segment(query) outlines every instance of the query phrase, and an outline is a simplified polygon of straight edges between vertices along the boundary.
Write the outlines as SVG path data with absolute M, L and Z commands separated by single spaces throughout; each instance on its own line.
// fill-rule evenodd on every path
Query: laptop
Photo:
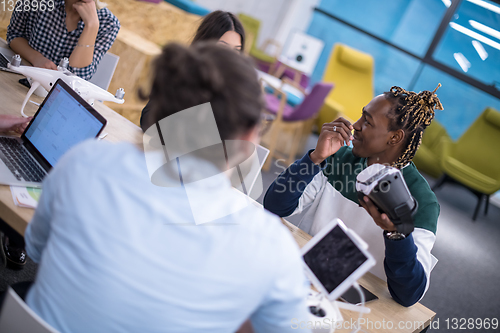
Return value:
M 0 47 L 0 70 L 9 72 L 19 74 L 19 73 L 13 71 L 8 68 L 7 65 L 15 54 L 12 50 L 8 48 Z
M 16 137 L 0 136 L 0 184 L 20 186 L 41 187 L 41 182 L 50 169 L 54 166 L 64 153 L 77 144 L 87 139 L 98 137 L 106 124 L 106 120 L 63 81 L 59 78 L 42 103 L 28 126 L 20 138 Z

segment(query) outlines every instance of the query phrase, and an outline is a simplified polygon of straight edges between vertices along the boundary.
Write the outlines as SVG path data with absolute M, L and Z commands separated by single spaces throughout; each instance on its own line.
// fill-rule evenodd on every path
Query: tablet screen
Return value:
M 362 265 L 368 259 L 357 246 L 342 229 L 341 227 L 337 225 L 306 253 L 303 256 L 305 262 L 316 277 L 326 289 L 329 294 Z

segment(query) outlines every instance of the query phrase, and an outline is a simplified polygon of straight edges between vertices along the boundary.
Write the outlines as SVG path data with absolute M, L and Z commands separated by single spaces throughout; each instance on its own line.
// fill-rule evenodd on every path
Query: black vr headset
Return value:
M 399 169 L 392 167 L 379 164 L 373 164 L 357 175 L 356 188 L 358 195 L 358 199 L 362 200 L 364 196 L 368 196 L 378 208 L 380 212 L 385 213 L 395 225 L 398 233 L 408 235 L 414 230 L 413 217 L 418 208 L 418 203 L 409 191 L 407 186 Z

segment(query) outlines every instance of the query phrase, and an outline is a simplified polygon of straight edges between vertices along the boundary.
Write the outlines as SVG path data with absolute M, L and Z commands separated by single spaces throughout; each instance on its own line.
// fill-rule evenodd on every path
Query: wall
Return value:
M 290 4 L 298 0 L 250 0 L 196 0 L 196 3 L 210 10 L 221 10 L 233 12 L 234 14 L 243 13 L 249 15 L 261 20 L 261 28 L 257 42 L 259 46 L 267 39 L 275 37 L 288 11 Z
M 276 35 L 275 39 L 283 45 L 286 43 L 287 38 L 291 32 L 295 31 L 299 31 L 303 32 L 306 31 L 310 24 L 313 16 L 313 9 L 319 4 L 320 0 L 289 0 L 288 2 L 290 3 L 288 12 Z
M 428 65 L 424 65 L 417 59 L 370 36 L 316 11 L 307 32 L 324 41 L 325 47 L 312 78 L 313 83 L 321 80 L 331 51 L 335 43 L 343 43 L 372 55 L 375 61 L 374 87 L 376 95 L 386 91 L 394 84 L 417 91 L 424 90 L 433 90 L 440 82 L 443 86 L 437 91 L 445 109 L 436 113 L 436 119 L 443 124 L 453 139 L 459 138 L 488 105 L 500 111 L 500 100 L 454 77 Z M 352 0 L 347 2 L 339 0 L 322 0 L 319 6 L 323 10 L 402 48 L 418 56 L 423 57 L 447 8 L 441 0 Z M 481 75 L 489 80 L 500 67 L 498 58 L 500 52 L 486 45 L 490 57 L 484 63 L 477 57 L 470 41 L 464 42 L 462 36 L 458 39 L 454 31 L 448 29 L 434 55 L 444 58 L 441 51 L 443 45 L 447 47 L 446 59 L 440 61 L 450 67 L 460 69 L 453 58 L 453 52 L 462 52 L 469 57 L 473 67 L 469 72 L 478 69 L 482 70 Z M 491 13 L 488 22 L 483 14 L 484 9 L 478 7 L 474 9 L 480 19 L 475 19 L 484 22 L 496 29 L 500 29 L 498 15 Z M 460 17 L 470 13 L 471 2 L 462 1 Z M 483 66 L 489 63 L 492 69 L 488 70 Z M 455 15 L 454 20 L 463 19 Z M 448 49 L 455 50 L 448 53 Z

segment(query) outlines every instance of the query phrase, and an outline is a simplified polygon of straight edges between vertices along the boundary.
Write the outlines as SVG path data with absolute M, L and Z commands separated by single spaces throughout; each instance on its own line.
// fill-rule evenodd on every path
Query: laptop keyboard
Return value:
M 2 67 L 7 68 L 7 64 L 11 62 L 4 56 L 4 55 L 0 53 L 0 67 Z
M 9 169 L 18 180 L 22 180 L 34 182 L 41 182 L 45 175 L 45 171 L 37 165 L 33 158 L 21 144 L 17 140 L 12 138 L 0 137 L 0 150 L 6 158 L 0 155 L 0 157 Z

